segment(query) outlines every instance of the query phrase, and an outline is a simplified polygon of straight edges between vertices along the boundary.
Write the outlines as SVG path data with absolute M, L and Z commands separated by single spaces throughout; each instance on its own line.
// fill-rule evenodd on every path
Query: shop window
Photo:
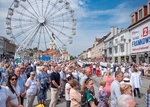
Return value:
M 142 9 L 140 9 L 139 12 L 139 20 L 142 19 Z
M 141 56 L 140 58 L 139 56 L 139 63 L 144 63 L 145 61 L 145 57 Z
M 121 62 L 126 62 L 124 60 L 124 56 L 121 56 Z
M 115 57 L 115 63 L 119 62 L 118 61 L 118 57 Z

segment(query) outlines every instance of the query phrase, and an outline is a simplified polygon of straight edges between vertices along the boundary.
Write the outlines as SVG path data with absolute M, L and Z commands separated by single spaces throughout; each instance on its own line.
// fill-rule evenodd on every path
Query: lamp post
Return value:
M 129 63 L 129 53 L 130 49 L 129 48 L 129 44 L 131 41 L 131 39 L 128 39 L 127 43 L 125 38 L 124 40 L 125 45 L 126 44 L 125 50 L 126 50 L 125 54 L 126 58 L 125 58 L 127 63 L 128 61 Z

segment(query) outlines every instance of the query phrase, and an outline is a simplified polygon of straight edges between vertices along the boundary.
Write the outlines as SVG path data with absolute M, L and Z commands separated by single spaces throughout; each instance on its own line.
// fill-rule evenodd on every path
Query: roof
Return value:
M 98 42 L 102 39 L 100 38 L 95 38 L 95 41 Z
M 42 54 L 45 56 L 51 56 L 51 57 L 55 55 L 58 57 L 61 57 L 62 55 L 59 50 L 56 50 L 50 49 L 46 51 Z M 69 53 L 65 51 L 65 52 L 62 53 L 65 54 L 65 55 Z
M 110 34 L 112 33 L 110 31 L 107 35 L 107 38 L 103 41 L 105 42 L 112 38 L 114 36 Z
M 150 14 L 146 16 L 133 24 L 128 27 L 129 28 L 130 28 L 137 24 L 145 19 L 149 18 L 150 16 Z
M 64 53 L 63 51 L 63 54 L 67 54 L 69 53 L 65 51 Z

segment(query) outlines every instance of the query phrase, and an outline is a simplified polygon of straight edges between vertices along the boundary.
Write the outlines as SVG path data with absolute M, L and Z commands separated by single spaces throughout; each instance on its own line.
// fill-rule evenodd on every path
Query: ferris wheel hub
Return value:
M 38 22 L 42 24 L 43 23 L 45 22 L 45 18 L 44 17 L 40 17 L 38 20 Z

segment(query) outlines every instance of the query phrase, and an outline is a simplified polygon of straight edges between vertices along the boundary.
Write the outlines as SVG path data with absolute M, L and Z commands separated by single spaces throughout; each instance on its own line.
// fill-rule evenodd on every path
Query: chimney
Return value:
M 118 32 L 117 33 L 118 28 L 116 27 L 114 27 L 114 34 L 115 36 Z
M 114 36 L 114 27 L 113 25 L 110 29 L 111 31 L 111 35 Z

